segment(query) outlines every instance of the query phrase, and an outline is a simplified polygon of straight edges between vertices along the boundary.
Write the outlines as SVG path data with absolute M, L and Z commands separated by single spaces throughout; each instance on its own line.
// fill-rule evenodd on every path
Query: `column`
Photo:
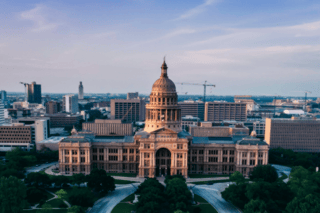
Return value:
M 255 166 L 259 165 L 258 164 L 258 150 L 254 153 L 256 153 L 255 160 Z

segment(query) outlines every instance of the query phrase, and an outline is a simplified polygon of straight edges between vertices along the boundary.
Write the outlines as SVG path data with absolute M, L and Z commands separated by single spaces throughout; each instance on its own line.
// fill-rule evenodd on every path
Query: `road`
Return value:
M 46 168 L 56 164 L 59 162 L 51 162 L 53 163 L 48 163 L 42 164 L 38 166 L 34 166 L 32 167 L 26 168 L 26 174 L 33 172 L 39 172 L 46 169 Z
M 241 211 L 235 207 L 235 206 L 228 202 L 224 200 L 221 196 L 221 195 L 222 190 L 223 192 L 230 182 L 225 182 L 227 183 L 218 183 L 211 185 L 196 185 L 188 184 L 188 186 L 192 189 L 193 193 L 198 195 L 202 197 L 208 201 L 219 213 L 241 213 Z
M 91 213 L 111 213 L 112 209 L 122 200 L 131 194 L 135 192 L 140 183 L 132 183 L 134 184 L 116 185 L 116 190 L 112 192 L 107 194 L 107 196 L 100 199 L 96 202 L 90 212 Z

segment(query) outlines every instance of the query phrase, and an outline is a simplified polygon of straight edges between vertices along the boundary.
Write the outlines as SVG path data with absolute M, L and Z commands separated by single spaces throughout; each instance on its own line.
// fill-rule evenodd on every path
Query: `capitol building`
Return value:
M 136 132 L 134 136 L 123 136 L 118 135 L 110 136 L 98 136 L 93 132 L 87 130 L 80 132 L 73 130 L 72 135 L 62 140 L 59 144 L 59 156 L 60 172 L 63 174 L 69 174 L 80 173 L 89 174 L 92 169 L 96 168 L 105 170 L 109 173 L 136 173 L 140 177 L 152 177 L 180 174 L 187 178 L 189 174 L 230 174 L 238 171 L 247 176 L 254 167 L 258 165 L 264 165 L 268 163 L 268 153 L 269 147 L 267 143 L 253 136 L 249 136 L 248 128 L 241 126 L 212 126 L 212 123 L 204 122 L 199 126 L 194 126 L 188 133 L 182 129 L 181 118 L 181 110 L 178 104 L 178 97 L 175 85 L 168 77 L 168 68 L 165 60 L 161 67 L 161 74 L 159 79 L 153 84 L 150 96 L 150 101 L 146 106 L 145 126 L 143 131 Z

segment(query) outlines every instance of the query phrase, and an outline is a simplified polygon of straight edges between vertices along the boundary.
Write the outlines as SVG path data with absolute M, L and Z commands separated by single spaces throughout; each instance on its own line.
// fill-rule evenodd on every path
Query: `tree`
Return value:
M 85 207 L 89 207 L 93 205 L 94 203 L 93 196 L 94 198 L 93 194 L 89 188 L 80 188 L 74 187 L 69 194 L 69 202 L 73 205 L 75 205 Z
M 37 210 L 37 213 L 39 212 L 40 213 L 51 213 L 52 206 L 49 204 L 44 204 L 43 206 L 42 204 L 42 209 L 41 210 Z
M 35 187 L 31 187 L 27 189 L 27 201 L 30 203 L 39 203 L 42 199 L 47 200 L 48 198 L 49 197 L 40 190 Z
M 318 196 L 313 194 L 310 194 L 302 198 L 296 197 L 288 204 L 286 208 L 286 212 L 291 213 L 316 213 L 320 212 L 320 200 Z
M 102 192 L 107 193 L 110 191 L 114 191 L 115 189 L 114 178 L 108 175 L 107 174 L 105 170 L 104 170 L 95 169 L 91 171 L 90 175 L 87 176 L 88 186 L 98 192 Z
M 224 190 L 221 194 L 224 199 L 231 202 L 233 204 L 241 209 L 243 209 L 246 203 L 247 204 L 249 201 L 245 194 L 246 192 L 247 183 L 243 183 L 238 185 L 233 184 L 229 185 L 229 187 Z
M 230 181 L 232 182 L 234 182 L 238 185 L 241 184 L 245 182 L 245 179 L 242 174 L 238 171 L 234 172 L 230 177 Z
M 250 179 L 253 180 L 257 181 L 258 180 L 262 180 L 270 183 L 274 182 L 278 180 L 278 175 L 276 169 L 270 165 L 260 165 L 256 167 L 255 167 L 251 173 L 250 174 Z
M 50 178 L 49 177 L 46 173 L 42 172 L 33 172 L 28 174 L 26 180 L 25 178 L 25 183 L 30 186 L 41 187 L 39 186 L 44 187 L 48 186 L 50 182 Z
M 250 202 L 245 205 L 244 209 L 244 213 L 263 213 L 267 212 L 266 209 L 267 205 L 266 204 L 263 200 L 257 199 L 255 200 L 250 200 Z
M 165 178 L 164 182 L 166 183 L 164 184 L 168 184 L 169 180 L 171 180 L 175 178 L 178 178 L 185 182 L 186 182 L 186 178 L 185 180 L 184 176 L 180 175 L 174 175 L 170 176 L 172 175 L 167 175 Z
M 68 213 L 85 213 L 85 211 L 82 207 L 78 206 L 74 205 L 76 206 L 73 206 L 68 209 Z
M 65 199 L 67 195 L 67 192 L 65 190 L 61 189 L 57 192 L 56 191 L 56 195 L 61 199 Z
M 86 178 L 84 174 L 80 173 L 78 174 L 73 174 L 72 177 L 72 183 L 77 184 L 79 187 L 81 183 L 84 183 Z
M 20 180 L 15 177 L 8 177 L 10 178 L 1 177 L 0 180 L 0 212 L 3 213 L 17 213 L 21 212 L 23 208 L 25 203 L 26 193 L 26 187 L 21 180 Z
M 61 187 L 61 185 L 66 184 L 70 182 L 71 182 L 70 179 L 70 177 L 64 176 L 51 176 L 51 182 L 55 184 L 55 186 L 59 187 L 60 189 Z
M 202 209 L 201 208 L 197 206 L 197 208 L 196 206 L 193 210 L 193 213 L 201 213 L 202 211 Z
M 96 119 L 101 119 L 103 117 L 102 113 L 98 110 L 90 110 L 89 113 L 89 117 L 88 121 L 94 121 Z
M 192 200 L 192 195 L 187 186 L 185 182 L 185 181 L 180 178 L 174 178 L 171 180 L 169 180 L 166 188 L 166 192 L 167 200 L 170 204 L 170 208 L 173 210 L 178 210 L 187 211 L 187 209 L 191 206 Z

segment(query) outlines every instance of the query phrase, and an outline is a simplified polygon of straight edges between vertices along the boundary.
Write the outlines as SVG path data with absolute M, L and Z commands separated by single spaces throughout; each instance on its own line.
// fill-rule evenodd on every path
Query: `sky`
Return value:
M 0 90 L 15 92 L 24 92 L 24 87 L 19 82 L 36 82 L 42 85 L 42 93 L 77 93 L 79 81 L 83 82 L 85 93 L 117 93 L 136 92 L 147 94 L 151 92 L 152 85 L 159 77 L 164 56 L 166 57 L 169 78 L 175 82 L 202 83 L 206 81 L 217 86 L 208 88 L 208 95 L 260 95 L 303 96 L 305 91 L 310 91 L 313 97 L 320 96 L 320 2 L 303 0 L 200 0 L 196 1 L 174 0 L 120 0 L 110 1 L 64 0 L 44 1 L 22 0 L 0 0 Z M 203 94 L 203 86 L 189 86 L 176 84 L 178 94 Z

